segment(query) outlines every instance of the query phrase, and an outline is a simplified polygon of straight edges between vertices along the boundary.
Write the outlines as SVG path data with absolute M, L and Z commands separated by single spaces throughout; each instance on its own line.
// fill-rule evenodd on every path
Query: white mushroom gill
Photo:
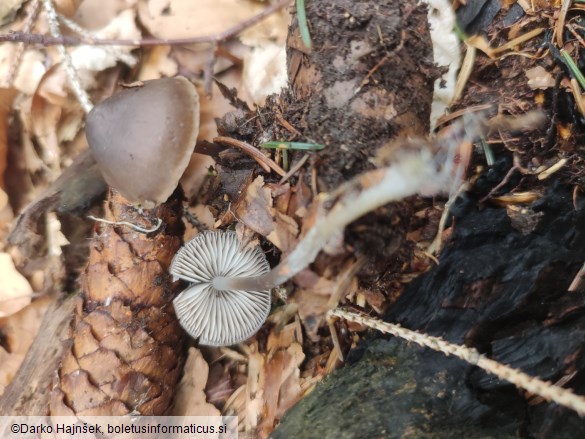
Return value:
M 270 290 L 247 290 L 234 288 L 229 279 L 255 277 L 267 273 L 271 269 L 261 249 L 242 249 L 235 232 L 214 231 L 201 233 L 183 247 L 174 257 L 170 270 L 174 277 L 188 281 L 192 284 L 174 299 L 173 304 L 179 320 L 184 329 L 202 345 L 219 346 L 231 345 L 245 340 L 250 337 L 262 326 L 268 315 L 270 308 Z

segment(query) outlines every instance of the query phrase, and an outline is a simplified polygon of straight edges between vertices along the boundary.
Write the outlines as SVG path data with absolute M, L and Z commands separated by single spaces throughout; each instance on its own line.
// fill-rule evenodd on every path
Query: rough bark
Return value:
M 0 414 L 16 416 L 39 416 L 47 414 L 51 390 L 50 384 L 59 365 L 63 350 L 63 340 L 68 337 L 70 325 L 77 297 L 69 297 L 62 300 L 55 300 L 45 313 L 41 326 L 42 329 L 35 339 L 16 375 L 0 398 Z
M 183 229 L 181 218 L 181 195 L 177 193 L 167 202 L 152 210 L 142 213 L 127 204 L 123 198 L 115 194 L 110 197 L 105 210 L 105 219 L 112 221 L 127 221 L 148 228 L 159 218 L 164 222 L 158 231 L 148 234 L 140 233 L 126 226 L 98 225 L 99 232 L 92 242 L 88 265 L 82 277 L 83 302 L 76 310 L 71 337 L 67 343 L 58 372 L 58 381 L 51 395 L 50 409 L 51 415 L 120 415 L 131 413 L 146 415 L 161 415 L 167 413 L 172 403 L 173 390 L 180 376 L 184 357 L 183 344 L 183 333 L 175 317 L 171 303 L 176 291 L 167 270 L 173 256 L 180 246 Z

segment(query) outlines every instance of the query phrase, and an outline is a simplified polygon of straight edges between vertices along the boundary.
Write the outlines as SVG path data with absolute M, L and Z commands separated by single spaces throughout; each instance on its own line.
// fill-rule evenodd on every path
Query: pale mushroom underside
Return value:
M 270 308 L 270 291 L 244 291 L 236 289 L 219 289 L 214 286 L 214 280 L 220 278 L 253 277 L 261 275 L 269 271 L 270 267 L 264 255 L 259 248 L 249 249 L 242 249 L 235 232 L 213 231 L 201 233 L 183 247 L 174 258 L 169 271 L 176 277 L 187 281 L 192 284 L 174 299 L 173 304 L 180 323 L 191 336 L 199 339 L 200 345 L 223 346 L 235 344 L 245 340 L 257 332 L 267 318 Z

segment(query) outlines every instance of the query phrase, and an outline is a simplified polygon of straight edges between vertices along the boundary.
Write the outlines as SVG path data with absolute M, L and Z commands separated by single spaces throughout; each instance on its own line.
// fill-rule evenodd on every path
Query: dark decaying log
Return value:
M 455 216 L 453 235 L 443 250 L 439 265 L 413 282 L 384 317 L 389 321 L 476 348 L 487 356 L 537 377 L 572 388 L 576 394 L 585 395 L 585 293 L 567 290 L 582 264 L 585 241 L 585 208 L 573 205 L 569 189 L 557 187 L 525 210 L 524 221 L 509 216 L 505 208 L 478 206 L 477 201 L 487 192 L 466 194 L 452 210 Z M 563 438 L 584 437 L 585 422 L 574 412 L 519 390 L 512 385 L 459 360 L 387 336 L 377 335 L 363 343 L 350 357 L 348 366 L 332 374 L 327 381 L 287 414 L 273 437 L 434 437 L 506 437 Z
M 58 372 L 58 381 L 51 396 L 50 411 L 51 415 L 120 415 L 130 413 L 146 415 L 161 415 L 167 413 L 171 405 L 175 386 L 180 376 L 184 357 L 183 344 L 183 333 L 175 317 L 171 302 L 176 292 L 167 270 L 174 255 L 180 246 L 184 227 L 181 220 L 181 195 L 176 193 L 169 201 L 152 210 L 141 213 L 118 195 L 112 195 L 106 203 L 105 218 L 110 221 L 127 221 L 149 229 L 159 217 L 163 222 L 160 230 L 148 234 L 140 233 L 126 226 L 97 225 L 99 232 L 93 240 L 88 264 L 81 281 L 83 301 L 77 309 L 72 327 L 72 335 L 66 346 Z

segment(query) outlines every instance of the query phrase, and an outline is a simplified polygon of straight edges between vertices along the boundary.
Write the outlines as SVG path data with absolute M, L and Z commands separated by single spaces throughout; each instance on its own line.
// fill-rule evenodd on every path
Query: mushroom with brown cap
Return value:
M 86 118 L 86 134 L 91 151 L 106 182 L 131 203 L 150 208 L 167 200 L 177 186 L 180 179 L 188 164 L 194 149 L 199 129 L 199 100 L 194 86 L 184 76 L 146 81 L 139 86 L 128 88 L 96 105 Z
M 264 254 L 257 248 L 243 250 L 235 232 L 212 231 L 200 233 L 176 254 L 169 270 L 176 277 L 187 281 L 192 284 L 174 299 L 173 304 L 179 320 L 184 329 L 202 345 L 221 346 L 236 344 L 249 338 L 262 326 L 268 315 L 270 308 L 270 290 L 248 289 L 231 281 L 234 279 L 256 277 L 271 271 Z

